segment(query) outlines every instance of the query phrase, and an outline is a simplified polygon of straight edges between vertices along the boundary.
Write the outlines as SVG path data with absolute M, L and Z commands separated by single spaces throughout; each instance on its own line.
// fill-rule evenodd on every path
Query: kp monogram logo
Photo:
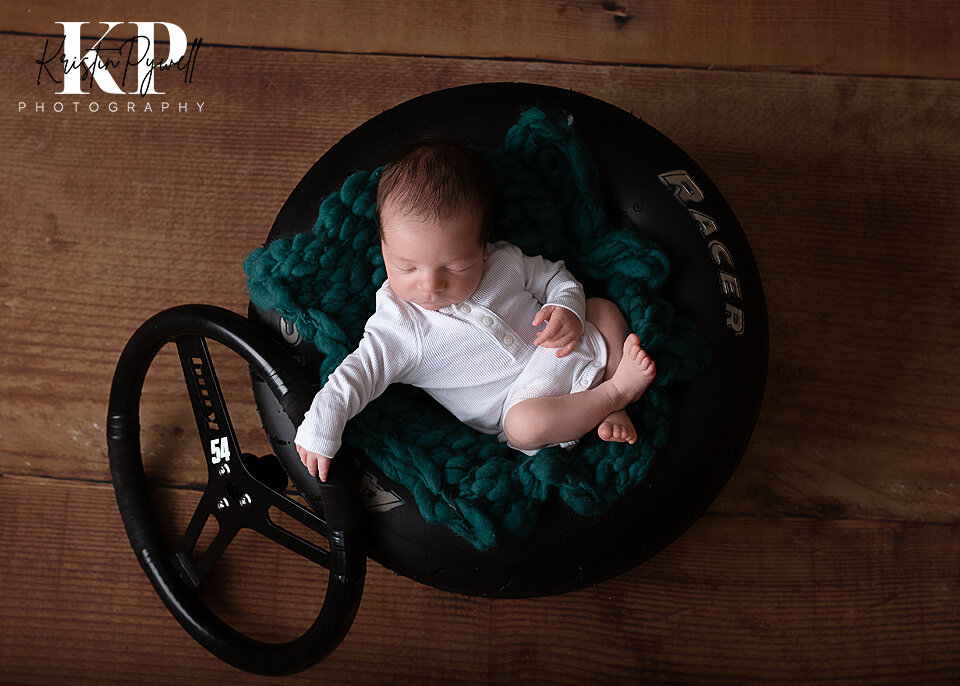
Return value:
M 81 44 L 81 28 L 91 22 L 55 22 L 63 26 L 64 38 L 52 55 L 48 56 L 49 41 L 45 44 L 43 57 L 36 61 L 39 66 L 37 81 L 38 87 L 45 72 L 53 82 L 64 86 L 58 95 L 82 95 L 88 93 L 82 89 L 86 80 L 90 86 L 96 85 L 105 93 L 124 95 L 130 67 L 136 67 L 138 85 L 128 93 L 142 96 L 164 94 L 154 88 L 154 71 L 176 68 L 185 72 L 184 83 L 191 82 L 197 54 L 202 40 L 194 39 L 187 56 L 187 36 L 178 25 L 166 22 L 130 22 L 137 27 L 137 35 L 124 41 L 117 47 L 110 48 L 100 45 L 111 31 L 123 22 L 104 22 L 108 28 L 89 50 L 83 51 Z M 155 30 L 157 26 L 163 27 L 169 39 L 169 52 L 165 60 L 159 63 L 155 56 Z M 121 69 L 119 85 L 107 68 Z M 63 79 L 57 79 L 58 65 L 62 65 Z

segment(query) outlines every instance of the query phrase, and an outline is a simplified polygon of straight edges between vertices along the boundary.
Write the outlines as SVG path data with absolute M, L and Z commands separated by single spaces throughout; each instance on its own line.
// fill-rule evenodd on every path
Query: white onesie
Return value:
M 463 302 L 432 311 L 400 299 L 385 282 L 376 295 L 376 310 L 367 322 L 358 348 L 344 359 L 315 398 L 296 434 L 296 443 L 309 451 L 333 458 L 339 448 L 345 423 L 394 383 L 406 383 L 423 389 L 467 426 L 507 441 L 501 426 L 509 408 L 527 398 L 556 396 L 586 390 L 601 382 L 607 358 L 606 346 L 598 330 L 586 320 L 583 288 L 564 267 L 564 263 L 526 256 L 514 245 L 501 241 L 488 246 L 489 257 L 478 288 Z M 572 353 L 557 359 L 555 350 L 533 345 L 539 329 L 531 324 L 537 312 L 546 305 L 556 305 L 574 311 L 583 325 L 583 335 Z

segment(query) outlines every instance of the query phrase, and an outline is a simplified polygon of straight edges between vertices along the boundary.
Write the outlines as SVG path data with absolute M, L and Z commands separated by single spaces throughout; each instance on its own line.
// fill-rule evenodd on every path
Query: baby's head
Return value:
M 473 213 L 477 220 L 477 240 L 482 245 L 486 244 L 492 227 L 493 203 L 493 187 L 488 171 L 478 155 L 465 147 L 445 139 L 429 139 L 407 148 L 385 166 L 378 183 L 376 208 L 381 242 L 384 238 L 385 228 L 390 228 L 395 218 L 402 215 L 418 218 L 444 220 L 461 213 Z
M 429 140 L 409 148 L 384 168 L 379 181 L 377 195 L 377 213 L 382 250 L 390 286 L 399 297 L 428 309 L 435 309 L 466 300 L 479 284 L 487 256 L 486 246 L 492 225 L 493 205 L 493 187 L 485 166 L 475 153 L 457 144 L 441 140 Z

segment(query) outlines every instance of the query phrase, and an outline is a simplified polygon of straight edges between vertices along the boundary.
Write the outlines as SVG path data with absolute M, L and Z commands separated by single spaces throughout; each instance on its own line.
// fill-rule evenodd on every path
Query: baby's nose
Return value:
M 435 274 L 427 274 L 421 279 L 420 286 L 423 291 L 427 293 L 436 293 L 444 290 L 445 284 L 440 276 Z

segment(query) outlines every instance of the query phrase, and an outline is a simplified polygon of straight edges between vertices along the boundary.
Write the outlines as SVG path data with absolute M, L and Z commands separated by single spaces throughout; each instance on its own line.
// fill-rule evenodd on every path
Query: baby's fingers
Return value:
M 532 324 L 535 328 L 549 319 L 557 307 L 552 305 L 547 305 L 540 309 L 536 314 Z
M 567 343 L 562 345 L 555 355 L 559 358 L 564 357 L 575 349 L 577 342 L 576 338 Z
M 580 337 L 571 332 L 566 332 L 563 336 L 559 337 L 554 347 L 558 348 L 556 356 L 558 357 L 564 357 L 575 349 Z
M 317 466 L 317 475 L 322 482 L 326 482 L 329 472 L 331 464 L 331 459 L 322 456 L 318 459 Z
M 302 462 L 312 476 L 317 476 L 318 468 L 318 456 L 315 454 L 307 450 L 298 444 L 296 444 L 297 452 Z
M 556 347 L 558 340 L 562 335 L 562 321 L 551 317 L 543 331 L 539 332 L 535 340 L 535 345 L 540 345 L 548 347 Z

